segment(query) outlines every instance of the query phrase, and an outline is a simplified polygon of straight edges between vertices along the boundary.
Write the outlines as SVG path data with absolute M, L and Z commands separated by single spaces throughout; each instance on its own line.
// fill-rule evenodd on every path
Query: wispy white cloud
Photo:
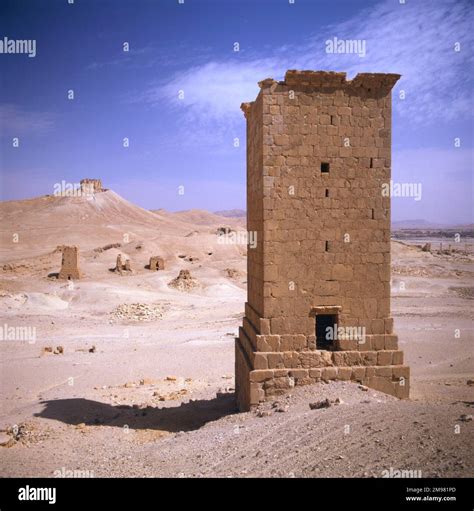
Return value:
M 139 47 L 135 47 L 132 42 L 128 51 L 119 50 L 113 58 L 91 61 L 85 68 L 86 71 L 109 70 L 113 68 L 118 68 L 128 70 L 162 67 L 173 69 L 177 67 L 177 61 L 181 66 L 190 65 L 194 62 L 199 61 L 203 61 L 210 56 L 210 47 L 203 47 L 197 48 L 189 43 L 183 41 L 175 47 L 165 49 L 157 44 L 151 44 Z
M 183 128 L 177 135 L 179 144 L 204 146 L 208 145 L 232 147 L 232 140 L 243 126 L 240 105 L 245 99 L 250 100 L 254 98 L 258 89 L 256 82 L 256 77 L 275 75 L 280 61 L 273 59 L 256 60 L 242 62 L 210 61 L 202 65 L 193 67 L 175 76 L 168 82 L 150 88 L 136 99 L 158 106 L 168 105 L 182 119 L 181 124 Z
M 149 67 L 157 63 L 156 57 L 157 49 L 150 45 L 136 48 L 132 47 L 127 51 L 120 51 L 115 58 L 101 61 L 93 61 L 86 66 L 86 71 L 92 71 L 105 68 L 116 67 L 123 67 L 138 68 Z
M 138 99 L 157 105 L 165 104 L 177 109 L 183 120 L 183 126 L 192 126 L 192 135 L 187 135 L 186 143 L 205 143 L 205 138 L 219 141 L 224 137 L 230 137 L 242 119 L 239 107 L 241 102 L 254 99 L 258 90 L 256 82 L 267 77 L 281 79 L 287 69 L 321 69 L 346 71 L 351 78 L 359 72 L 387 72 L 403 74 L 395 90 L 404 89 L 407 99 L 394 101 L 398 113 L 412 122 L 421 123 L 471 117 L 472 97 L 472 47 L 474 36 L 469 27 L 472 20 L 469 3 L 452 0 L 437 2 L 422 0 L 402 4 L 392 0 L 388 0 L 372 8 L 365 10 L 343 23 L 329 26 L 299 46 L 287 45 L 272 50 L 266 55 L 241 56 L 224 60 L 211 60 L 178 73 L 168 81 L 155 84 L 147 89 Z M 363 58 L 355 54 L 326 54 L 324 41 L 333 38 L 365 40 L 367 54 Z M 454 44 L 460 42 L 460 52 L 455 52 Z M 179 99 L 178 93 L 182 89 L 185 99 Z
M 30 111 L 19 107 L 13 104 L 0 104 L 0 135 L 13 137 L 28 134 L 35 134 L 42 135 L 47 133 L 53 129 L 56 119 L 56 115 L 50 112 Z
M 362 59 L 354 55 L 328 55 L 324 63 L 347 70 L 351 75 L 361 71 L 390 72 L 400 73 L 402 77 L 395 90 L 406 90 L 406 100 L 395 102 L 398 113 L 416 122 L 432 121 L 436 119 L 448 120 L 472 116 L 471 101 L 474 34 L 472 30 L 472 6 L 469 1 L 449 0 L 438 2 L 420 0 L 403 4 L 389 0 L 374 9 L 365 11 L 355 18 L 338 26 L 329 27 L 329 32 L 340 38 L 362 39 L 366 41 L 367 56 Z M 460 43 L 460 51 L 455 51 L 455 43 Z

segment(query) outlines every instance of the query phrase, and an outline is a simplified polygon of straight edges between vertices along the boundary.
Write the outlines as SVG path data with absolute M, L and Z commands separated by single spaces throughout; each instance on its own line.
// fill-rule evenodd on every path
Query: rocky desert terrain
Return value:
M 463 237 L 459 249 L 423 251 L 419 240 L 392 241 L 392 308 L 401 348 L 412 371 L 411 400 L 403 401 L 346 381 L 297 388 L 289 395 L 249 413 L 236 413 L 233 393 L 234 338 L 241 323 L 246 297 L 246 246 L 242 243 L 222 243 L 218 233 L 245 233 L 245 220 L 237 214 L 219 215 L 197 210 L 177 213 L 143 210 L 109 190 L 90 197 L 46 197 L 1 203 L 0 300 L 3 338 L 0 344 L 0 476 L 95 477 L 171 476 L 176 477 L 382 477 L 399 473 L 427 477 L 473 477 L 474 381 L 472 302 L 474 297 L 473 238 Z M 60 245 L 78 245 L 82 279 L 71 282 L 56 279 L 61 263 Z M 132 271 L 120 275 L 113 271 L 118 253 L 131 262 Z M 151 255 L 164 258 L 166 269 L 154 272 L 146 268 Z M 31 335 L 24 339 L 7 334 L 25 330 Z

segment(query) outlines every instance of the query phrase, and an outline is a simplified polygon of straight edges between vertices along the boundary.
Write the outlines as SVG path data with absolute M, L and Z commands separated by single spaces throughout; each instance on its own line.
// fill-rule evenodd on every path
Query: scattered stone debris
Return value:
M 177 277 L 168 283 L 168 286 L 175 288 L 180 291 L 188 291 L 197 287 L 199 287 L 198 281 L 191 276 L 189 270 L 180 270 L 178 277 Z
M 57 346 L 54 350 L 52 346 L 46 346 L 42 348 L 41 356 L 49 353 L 56 354 L 62 354 L 64 353 L 64 349 L 63 346 Z
M 424 252 L 431 252 L 431 243 L 425 243 L 422 247 L 421 251 L 422 250 Z
M 177 400 L 188 394 L 189 391 L 186 389 L 182 389 L 168 393 L 162 393 L 158 391 L 153 392 L 153 397 L 157 397 L 159 401 L 164 401 Z
M 12 426 L 7 429 L 7 433 L 16 441 L 19 441 L 26 436 L 27 436 L 27 429 L 25 425 L 23 424 L 19 424 L 21 425 L 16 425 Z
M 153 321 L 162 318 L 164 314 L 168 309 L 169 303 L 163 303 L 148 304 L 138 303 L 132 303 L 130 304 L 122 304 L 118 306 L 111 312 L 111 316 L 116 319 L 122 320 L 146 322 L 147 321 Z
M 358 388 L 363 391 L 365 391 L 365 392 L 369 390 L 369 388 L 363 385 L 359 385 L 359 387 Z
M 168 376 L 164 379 L 167 381 L 173 381 L 173 382 L 177 380 L 177 377 L 175 376 Z
M 470 415 L 465 414 L 462 414 L 459 419 L 459 421 L 466 422 L 471 422 L 473 419 L 473 415 L 469 414 Z
M 96 347 L 94 344 L 92 347 L 88 348 L 79 348 L 75 349 L 76 352 L 95 353 L 96 351 Z
M 232 387 L 227 387 L 223 389 L 221 388 L 220 387 L 216 393 L 216 397 L 226 396 L 227 395 L 234 392 L 235 389 Z
M 428 277 L 432 276 L 428 270 L 424 267 L 408 266 L 402 266 L 393 264 L 391 268 L 393 275 L 405 276 L 424 277 Z
M 470 386 L 474 385 L 474 380 L 470 379 L 469 380 L 468 379 L 466 383 L 469 387 Z
M 50 437 L 50 429 L 43 430 L 39 429 L 38 426 L 33 423 L 25 422 L 10 427 L 6 430 L 6 434 L 10 437 L 11 441 L 6 443 L 5 447 L 10 447 L 16 443 L 19 443 L 26 446 L 30 444 L 45 440 Z
M 257 417 L 261 418 L 266 417 L 268 417 L 272 415 L 272 412 L 269 410 L 257 410 Z
M 10 447 L 15 443 L 15 439 L 10 436 L 7 432 L 2 431 L 1 433 L 0 431 L 0 446 L 5 447 Z
M 469 287 L 465 286 L 461 287 L 460 287 L 453 286 L 449 287 L 449 290 L 454 292 L 460 296 L 461 298 L 468 299 L 474 299 L 474 287 Z
M 244 272 L 234 268 L 226 268 L 223 270 L 226 276 L 227 277 L 231 279 L 237 279 L 241 278 L 244 274 Z
M 109 250 L 113 248 L 119 248 L 121 247 L 121 243 L 113 243 L 105 245 L 102 247 L 98 247 L 94 249 L 94 252 L 99 253 Z
M 156 382 L 155 381 L 149 378 L 144 378 L 139 381 L 139 384 L 143 386 L 146 385 L 152 385 Z
M 309 406 L 311 410 L 319 409 L 328 408 L 332 405 L 331 401 L 327 398 L 325 400 L 309 403 Z

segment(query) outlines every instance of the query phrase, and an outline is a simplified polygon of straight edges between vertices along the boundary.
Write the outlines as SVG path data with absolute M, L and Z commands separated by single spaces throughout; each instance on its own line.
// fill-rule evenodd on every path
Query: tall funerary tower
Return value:
M 236 341 L 236 392 L 239 409 L 247 410 L 260 402 L 286 392 L 295 385 L 311 384 L 323 380 L 352 380 L 401 398 L 409 396 L 409 368 L 403 364 L 403 352 L 399 350 L 390 311 L 390 197 L 381 192 L 391 179 L 391 91 L 400 76 L 395 74 L 360 74 L 348 82 L 345 73 L 313 71 L 287 71 L 283 83 L 268 78 L 259 83 L 260 91 L 255 101 L 241 105 L 247 121 L 247 229 L 256 233 L 257 247 L 248 249 L 248 296 L 243 323 Z

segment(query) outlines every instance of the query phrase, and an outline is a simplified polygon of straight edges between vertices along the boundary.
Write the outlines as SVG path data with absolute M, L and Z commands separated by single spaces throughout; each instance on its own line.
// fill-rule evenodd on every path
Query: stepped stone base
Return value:
M 246 411 L 264 401 L 287 392 L 296 385 L 306 385 L 324 381 L 337 380 L 354 381 L 372 388 L 400 398 L 409 398 L 410 367 L 403 365 L 403 352 L 398 349 L 398 337 L 392 333 L 367 335 L 363 343 L 355 340 L 341 340 L 335 341 L 334 351 L 319 350 L 315 349 L 315 336 L 258 334 L 252 322 L 244 318 L 243 326 L 239 330 L 239 336 L 236 340 L 235 355 L 236 395 L 240 411 Z M 264 325 L 266 320 L 261 319 L 257 322 Z

